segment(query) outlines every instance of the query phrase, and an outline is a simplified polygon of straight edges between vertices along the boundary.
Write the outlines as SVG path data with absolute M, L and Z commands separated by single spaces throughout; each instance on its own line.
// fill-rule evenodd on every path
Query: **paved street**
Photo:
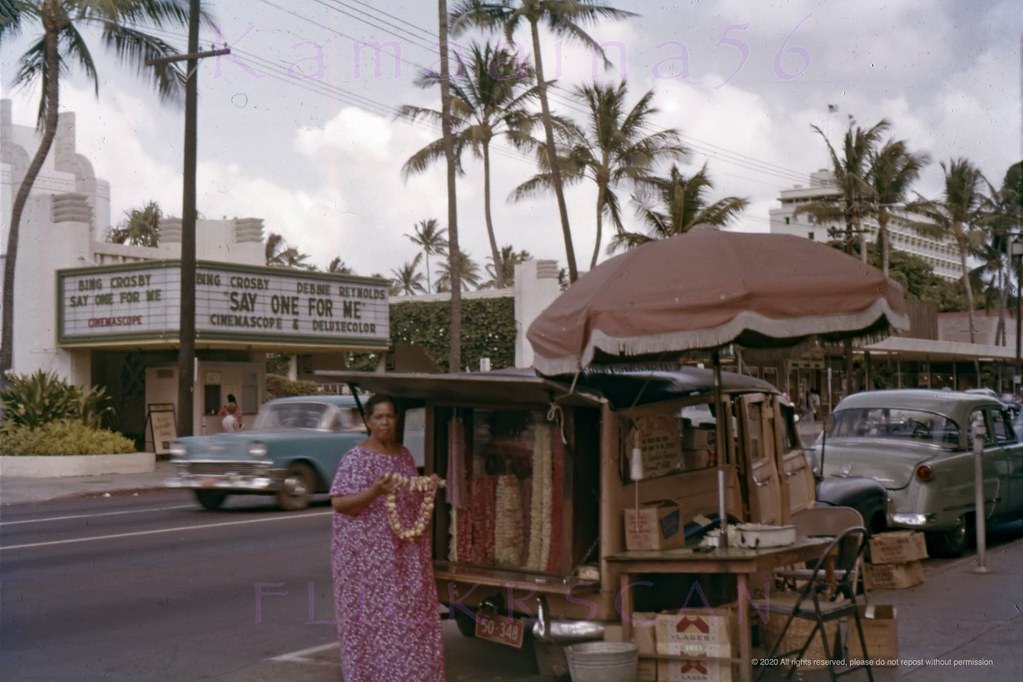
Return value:
M 166 491 L 124 496 L 82 498 L 4 507 L 0 523 L 0 640 L 0 679 L 26 682 L 49 680 L 287 680 L 315 682 L 340 679 L 334 628 L 328 552 L 330 512 L 325 503 L 301 513 L 282 513 L 266 498 L 231 498 L 227 511 L 212 514 L 198 510 L 188 493 Z M 463 639 L 451 623 L 445 624 L 450 680 L 534 680 L 531 656 L 527 653 Z
M 0 679 L 23 682 L 50 680 L 181 680 L 325 682 L 339 680 L 338 652 L 332 623 L 329 565 L 329 509 L 324 502 L 303 513 L 282 513 L 266 498 L 231 498 L 224 513 L 201 512 L 184 491 L 143 491 L 8 505 L 0 509 Z M 930 658 L 950 661 L 985 658 L 993 664 L 970 671 L 919 664 L 882 672 L 878 680 L 1017 680 L 1023 675 L 1017 649 L 1023 642 L 1023 523 L 1013 523 L 993 530 L 990 538 L 992 575 L 973 575 L 974 558 L 927 560 L 925 584 L 908 590 L 871 593 L 871 601 L 899 606 L 900 658 L 920 661 Z M 538 682 L 530 653 L 462 638 L 449 622 L 445 625 L 448 680 Z M 820 673 L 799 673 L 802 680 L 820 679 Z

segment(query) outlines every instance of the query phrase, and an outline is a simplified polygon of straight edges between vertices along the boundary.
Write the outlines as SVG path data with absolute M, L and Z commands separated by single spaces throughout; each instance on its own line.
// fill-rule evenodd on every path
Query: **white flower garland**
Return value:
M 421 476 L 409 477 L 398 474 L 392 475 L 397 481 L 397 487 L 404 487 L 414 492 L 421 492 L 425 493 L 415 522 L 411 528 L 403 527 L 397 509 L 396 490 L 386 494 L 384 502 L 386 508 L 389 524 L 395 535 L 401 540 L 411 540 L 420 536 L 425 530 L 431 518 L 434 506 L 436 494 L 439 487 L 444 487 L 444 481 L 435 482 L 434 478 Z
M 552 528 L 551 509 L 552 497 L 552 452 L 550 444 L 550 429 L 538 424 L 534 431 L 531 508 L 530 515 L 530 532 L 527 565 L 528 569 L 536 571 L 545 571 L 549 556 Z

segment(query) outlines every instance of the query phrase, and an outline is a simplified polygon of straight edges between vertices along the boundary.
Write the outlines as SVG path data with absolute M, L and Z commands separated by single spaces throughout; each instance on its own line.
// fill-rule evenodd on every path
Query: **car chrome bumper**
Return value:
M 261 492 L 272 493 L 278 490 L 284 478 L 284 470 L 273 470 L 269 462 L 194 460 L 176 461 L 177 473 L 165 482 L 167 488 L 230 490 L 242 492 Z

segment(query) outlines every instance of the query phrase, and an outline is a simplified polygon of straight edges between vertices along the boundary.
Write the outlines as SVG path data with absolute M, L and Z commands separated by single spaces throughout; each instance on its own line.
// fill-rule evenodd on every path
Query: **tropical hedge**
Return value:
M 96 387 L 84 390 L 68 383 L 54 373 L 39 370 L 27 375 L 8 373 L 7 384 L 0 393 L 0 401 L 3 405 L 4 420 L 0 427 L 0 454 L 15 455 L 50 455 L 113 454 L 135 452 L 134 442 L 115 432 L 102 428 L 102 422 L 115 414 L 104 389 Z

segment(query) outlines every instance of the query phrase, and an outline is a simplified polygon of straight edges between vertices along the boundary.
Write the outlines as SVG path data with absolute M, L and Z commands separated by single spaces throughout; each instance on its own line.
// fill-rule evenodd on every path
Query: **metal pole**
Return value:
M 716 406 L 716 434 L 718 497 L 719 522 L 721 531 L 720 538 L 720 546 L 728 546 L 727 531 L 726 491 L 725 460 L 730 432 L 730 415 L 726 414 L 722 377 L 720 354 L 719 350 L 714 350 L 712 356 L 714 375 L 714 387 Z
M 983 450 L 986 432 L 983 414 L 978 411 L 974 415 L 972 420 L 975 488 L 975 528 L 977 551 L 977 565 L 974 570 L 975 573 L 989 573 L 990 569 L 986 565 L 985 507 L 983 485 Z
M 1018 396 L 1020 392 L 1020 383 L 1023 378 L 1021 370 L 1021 329 L 1023 325 L 1023 316 L 1021 316 L 1021 302 L 1023 302 L 1023 287 L 1021 287 L 1021 273 L 1023 273 L 1023 255 L 1018 253 L 1014 253 L 1016 264 L 1017 286 L 1015 345 L 1015 369 L 1013 379 L 1013 392 Z M 1018 251 L 1020 244 L 1014 239 L 1013 251 Z M 1017 236 L 1017 240 L 1021 239 Z

